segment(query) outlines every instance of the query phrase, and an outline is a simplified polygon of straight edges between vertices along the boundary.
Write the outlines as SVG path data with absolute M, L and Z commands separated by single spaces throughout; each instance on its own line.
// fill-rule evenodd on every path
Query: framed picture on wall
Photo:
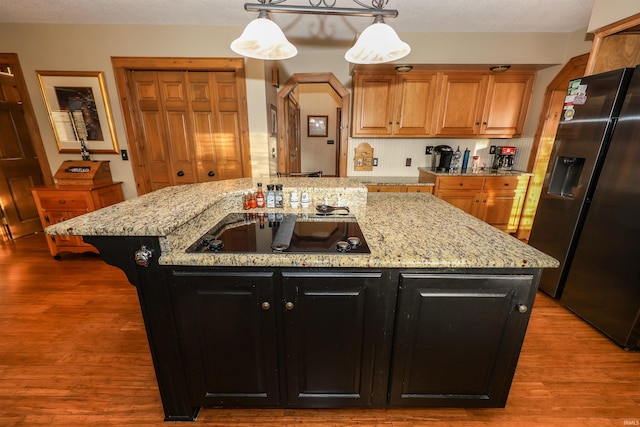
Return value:
M 270 103 L 269 114 L 269 136 L 276 136 L 278 132 L 277 114 L 277 110 L 275 106 L 271 104 Z
M 308 137 L 328 137 L 328 115 L 308 115 Z
M 37 71 L 40 86 L 55 137 L 59 153 L 79 153 L 81 148 L 79 138 L 85 141 L 90 152 L 94 153 L 115 154 L 119 152 L 113 121 L 109 105 L 103 73 L 98 72 L 52 71 Z

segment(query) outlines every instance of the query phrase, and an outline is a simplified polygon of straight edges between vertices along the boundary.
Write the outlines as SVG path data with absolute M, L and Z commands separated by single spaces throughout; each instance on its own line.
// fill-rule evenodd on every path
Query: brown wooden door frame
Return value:
M 530 235 L 535 215 L 542 190 L 542 186 L 551 154 L 568 85 L 571 80 L 584 76 L 589 57 L 588 53 L 571 58 L 565 65 L 547 87 L 539 120 L 527 169 L 534 174 L 529 183 L 520 221 L 516 235 L 519 239 L 528 240 Z
M 298 73 L 291 76 L 278 92 L 278 153 L 286 153 L 287 142 L 284 115 L 284 101 L 295 88 L 298 84 L 311 83 L 326 83 L 330 85 L 341 98 L 342 118 L 343 125 L 338 142 L 338 163 L 337 176 L 342 177 L 347 177 L 347 159 L 348 141 L 350 118 L 350 93 L 332 73 Z M 291 172 L 288 169 L 288 159 L 282 155 L 278 155 L 278 171 L 283 172 Z
M 245 77 L 244 58 L 174 58 L 152 57 L 111 57 L 118 92 L 126 129 L 132 167 L 136 183 L 138 196 L 151 191 L 145 179 L 145 167 L 136 135 L 137 131 L 138 121 L 130 102 L 133 98 L 130 92 L 130 88 L 127 82 L 127 73 L 133 70 L 162 71 L 232 71 L 236 73 L 238 94 L 238 102 L 244 107 L 240 109 L 239 115 L 242 152 L 242 161 L 244 169 L 244 176 L 251 177 L 251 157 L 249 139 L 249 131 Z
M 5 176 L 1 173 L 3 181 L 0 187 L 4 188 L 3 195 L 3 211 L 1 220 L 4 233 L 0 233 L 0 240 L 13 237 L 19 237 L 42 229 L 35 207 L 35 202 L 29 189 L 23 183 L 28 181 L 36 185 L 53 183 L 53 178 L 42 139 L 40 134 L 32 104 L 27 88 L 17 54 L 13 53 L 0 53 L 0 65 L 11 67 L 13 88 L 17 94 L 19 106 L 24 120 L 21 125 L 27 128 L 20 138 L 20 143 L 30 143 L 32 147 L 24 147 L 23 153 L 31 153 L 28 158 L 9 158 L 5 160 L 11 164 L 9 167 L 11 176 Z M 27 178 L 28 175 L 32 178 L 23 179 L 19 192 L 10 190 L 11 184 L 7 182 L 19 178 Z M 20 205 L 25 211 L 30 211 L 32 204 L 35 216 L 25 218 L 20 211 Z M 33 175 L 36 169 L 40 171 L 36 182 L 34 182 Z M 28 163 L 28 170 L 24 169 Z

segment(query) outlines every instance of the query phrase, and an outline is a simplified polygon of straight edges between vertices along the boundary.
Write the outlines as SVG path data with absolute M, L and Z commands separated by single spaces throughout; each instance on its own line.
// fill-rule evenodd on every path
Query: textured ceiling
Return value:
M 386 21 L 399 32 L 571 32 L 587 26 L 594 0 L 389 0 L 387 8 L 399 10 L 399 17 Z M 243 0 L 0 0 L 0 23 L 113 24 L 244 26 L 258 14 L 243 11 Z M 272 19 L 279 24 L 290 39 L 313 42 L 319 44 L 353 40 L 356 35 L 372 22 L 371 18 L 306 15 L 272 14 Z M 337 7 L 360 7 L 352 0 L 335 0 Z M 287 0 L 286 5 L 309 5 L 310 0 Z M 358 0 L 362 3 L 371 4 L 371 0 Z M 334 0 L 313 0 L 330 3 Z M 249 4 L 257 0 L 248 0 Z

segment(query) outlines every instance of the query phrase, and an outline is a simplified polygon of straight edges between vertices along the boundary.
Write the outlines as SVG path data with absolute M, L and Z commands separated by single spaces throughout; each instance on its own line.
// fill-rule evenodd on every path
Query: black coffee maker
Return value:
M 510 146 L 497 146 L 496 149 L 493 163 L 492 168 L 495 171 L 502 172 L 511 171 L 513 168 L 513 164 L 516 151 L 516 147 Z
M 449 171 L 452 158 L 453 154 L 453 148 L 447 145 L 439 145 L 434 148 L 432 158 L 432 170 L 439 172 L 447 172 Z

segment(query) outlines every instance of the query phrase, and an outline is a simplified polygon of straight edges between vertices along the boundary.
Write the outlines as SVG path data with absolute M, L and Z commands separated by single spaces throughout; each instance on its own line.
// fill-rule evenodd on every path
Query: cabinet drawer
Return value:
M 91 207 L 91 202 L 87 197 L 87 193 L 83 193 L 77 192 L 78 193 L 40 192 L 38 194 L 42 208 L 48 210 L 89 210 Z
M 496 177 L 486 178 L 484 188 L 490 190 L 513 190 L 515 191 L 518 187 L 518 177 L 514 177 L 510 176 L 509 177 L 505 176 L 506 177 Z
M 439 177 L 438 189 L 445 190 L 465 189 L 466 190 L 480 190 L 483 188 L 483 184 L 484 178 L 480 177 L 462 177 L 457 176 L 453 177 Z
M 433 192 L 433 186 L 415 186 L 410 185 L 406 186 L 406 191 L 409 192 L 417 192 L 428 193 L 432 194 Z

